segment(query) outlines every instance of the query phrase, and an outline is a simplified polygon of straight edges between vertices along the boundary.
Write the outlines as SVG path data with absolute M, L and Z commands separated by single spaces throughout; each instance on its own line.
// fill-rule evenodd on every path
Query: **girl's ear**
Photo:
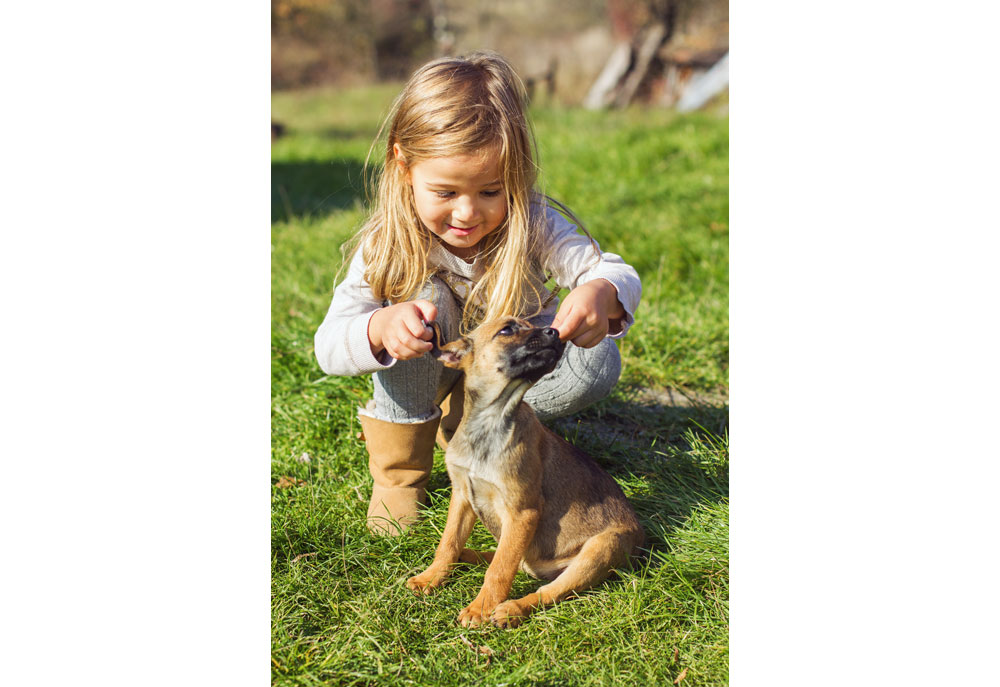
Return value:
M 399 142 L 393 144 L 393 151 L 396 162 L 401 172 L 403 172 L 408 183 L 410 181 L 408 168 L 407 167 L 405 157 L 398 143 Z

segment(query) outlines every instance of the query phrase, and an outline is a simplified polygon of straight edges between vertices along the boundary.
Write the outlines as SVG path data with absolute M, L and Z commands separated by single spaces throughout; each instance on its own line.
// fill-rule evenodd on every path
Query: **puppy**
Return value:
M 464 627 L 474 627 L 490 621 L 501 627 L 516 627 L 533 609 L 561 601 L 568 596 L 600 583 L 616 568 L 626 565 L 644 543 L 644 534 L 635 513 L 617 484 L 588 456 L 545 428 L 522 398 L 533 384 L 555 368 L 565 346 L 554 328 L 535 328 L 525 320 L 507 319 L 482 325 L 470 336 L 441 346 L 439 328 L 435 333 L 433 354 L 445 365 L 465 372 L 464 416 L 447 447 L 446 463 L 453 489 L 445 529 L 431 566 L 406 582 L 409 589 L 427 595 L 442 584 L 457 561 L 489 563 L 480 593 L 457 617 Z M 463 548 L 478 517 L 498 541 L 496 552 L 477 552 Z M 531 576 L 551 582 L 520 599 L 507 599 L 518 567 Z

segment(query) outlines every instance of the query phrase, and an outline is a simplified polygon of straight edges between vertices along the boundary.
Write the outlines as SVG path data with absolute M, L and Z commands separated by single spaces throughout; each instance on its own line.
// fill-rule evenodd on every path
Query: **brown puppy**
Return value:
M 408 579 L 407 586 L 418 593 L 429 593 L 444 582 L 452 566 L 459 561 L 489 563 L 481 592 L 457 617 L 464 627 L 477 626 L 490 620 L 500 627 L 516 627 L 534 608 L 554 603 L 603 581 L 615 568 L 625 566 L 644 543 L 644 535 L 635 513 L 617 484 L 591 458 L 545 428 L 522 398 L 533 383 L 554 369 L 565 347 L 554 328 L 535 328 L 525 320 L 507 319 L 480 326 L 472 335 L 439 347 L 439 333 L 436 329 L 433 354 L 447 366 L 465 371 L 464 416 L 446 450 L 446 463 L 453 490 L 446 525 L 432 564 L 422 573 Z M 498 541 L 496 552 L 474 552 L 463 548 L 478 516 Z M 507 600 L 518 567 L 534 577 L 552 581 L 523 598 Z

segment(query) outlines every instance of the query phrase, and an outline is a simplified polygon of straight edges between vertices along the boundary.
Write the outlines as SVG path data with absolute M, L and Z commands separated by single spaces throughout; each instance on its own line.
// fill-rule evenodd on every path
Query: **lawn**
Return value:
M 712 111 L 687 115 L 643 108 L 604 114 L 557 107 L 534 107 L 544 191 L 572 207 L 604 249 L 623 255 L 639 272 L 644 289 L 634 328 L 620 343 L 624 374 L 611 397 L 578 415 L 555 422 L 554 430 L 591 453 L 620 484 L 638 511 L 650 542 L 642 563 L 596 589 L 536 614 L 517 630 L 463 629 L 454 618 L 479 590 L 483 568 L 463 567 L 435 597 L 417 598 L 402 583 L 429 563 L 445 520 L 450 489 L 441 453 L 436 454 L 427 517 L 403 538 L 372 538 L 364 526 L 370 479 L 354 409 L 370 397 L 371 379 L 325 377 L 315 361 L 311 339 L 327 308 L 342 258 L 339 248 L 363 220 L 364 160 L 398 83 L 344 91 L 325 90 L 273 94 L 271 115 L 288 129 L 272 146 L 272 682 L 278 685 L 466 685 L 611 685 L 724 685 L 728 677 L 728 118 Z M 477 524 L 470 545 L 493 549 L 492 537 Z M 513 593 L 526 594 L 540 584 L 519 572 Z

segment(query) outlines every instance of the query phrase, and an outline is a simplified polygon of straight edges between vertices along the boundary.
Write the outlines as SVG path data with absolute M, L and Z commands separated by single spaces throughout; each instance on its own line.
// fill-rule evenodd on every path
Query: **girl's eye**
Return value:
M 445 199 L 454 197 L 455 192 L 451 191 L 435 191 L 435 194 L 440 198 Z M 490 190 L 486 191 L 482 191 L 481 194 L 485 197 L 494 198 L 500 195 L 501 191 L 499 190 Z

